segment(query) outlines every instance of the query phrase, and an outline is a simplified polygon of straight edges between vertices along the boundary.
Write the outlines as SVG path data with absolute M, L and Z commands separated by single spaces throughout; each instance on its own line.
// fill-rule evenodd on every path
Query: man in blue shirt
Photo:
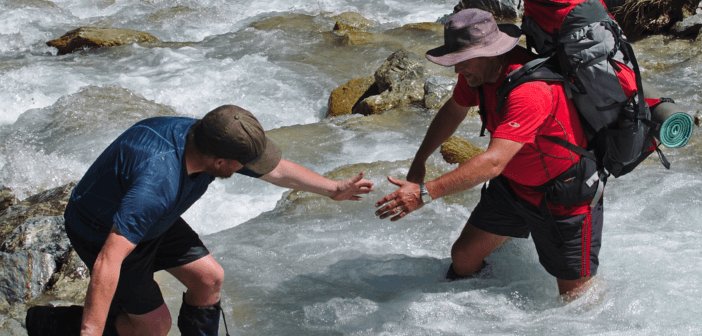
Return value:
M 341 181 L 330 180 L 299 165 L 281 158 L 281 152 L 265 135 L 261 125 L 251 113 L 236 106 L 224 105 L 210 112 L 201 120 L 173 117 L 160 117 L 143 120 L 125 131 L 101 154 L 75 188 L 65 211 L 66 231 L 76 251 L 92 271 L 83 312 L 81 335 L 102 335 L 110 307 L 119 312 L 115 321 L 116 331 L 121 335 L 167 335 L 171 325 L 171 317 L 152 274 L 159 270 L 167 270 L 187 287 L 178 319 L 178 327 L 183 335 L 216 335 L 219 323 L 219 303 L 224 271 L 209 253 L 197 235 L 180 216 L 205 193 L 209 184 L 217 177 L 226 178 L 238 173 L 261 179 L 279 186 L 317 193 L 338 200 L 359 200 L 361 194 L 373 191 L 373 182 L 363 179 L 363 172 L 350 179 Z

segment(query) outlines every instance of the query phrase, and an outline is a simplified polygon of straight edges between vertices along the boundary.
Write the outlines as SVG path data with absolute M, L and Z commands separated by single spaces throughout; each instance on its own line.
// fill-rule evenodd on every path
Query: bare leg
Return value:
M 557 279 L 558 286 L 560 295 L 562 296 L 565 301 L 572 301 L 582 296 L 592 285 L 592 280 L 596 277 L 592 276 L 588 276 L 575 280 L 569 280 Z
M 182 266 L 173 268 L 166 270 L 187 287 L 187 290 L 184 297 L 184 301 L 190 305 L 198 307 L 202 307 L 211 306 L 219 302 L 221 289 L 224 278 L 224 272 L 222 268 L 214 259 L 210 254 L 204 257 Z
M 141 315 L 135 315 L 122 313 L 117 316 L 115 323 L 116 328 L 120 336 L 137 336 L 142 335 L 165 336 L 171 328 L 171 317 L 168 309 L 165 303 L 154 311 Z
M 479 271 L 483 265 L 483 260 L 505 241 L 509 238 L 508 237 L 500 236 L 489 233 L 477 228 L 469 223 L 467 223 L 460 236 L 453 245 L 451 251 L 454 270 L 458 275 L 465 275 Z

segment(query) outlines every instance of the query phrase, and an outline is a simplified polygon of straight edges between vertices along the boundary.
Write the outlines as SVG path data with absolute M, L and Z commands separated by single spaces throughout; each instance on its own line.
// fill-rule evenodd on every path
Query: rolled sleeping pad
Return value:
M 693 118 L 687 113 L 680 111 L 680 108 L 670 99 L 662 99 L 664 97 L 661 93 L 649 85 L 644 83 L 643 86 L 645 99 L 660 99 L 664 100 L 659 103 L 651 107 L 651 120 L 662 125 L 658 134 L 654 134 L 660 141 L 665 146 L 669 148 L 676 148 L 686 145 L 691 136 L 694 125 Z

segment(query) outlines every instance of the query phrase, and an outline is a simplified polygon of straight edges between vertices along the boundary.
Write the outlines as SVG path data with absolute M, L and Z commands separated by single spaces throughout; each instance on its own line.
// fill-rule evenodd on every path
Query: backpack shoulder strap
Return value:
M 485 98 L 484 90 L 483 85 L 481 85 L 477 87 L 477 88 L 479 96 L 479 114 L 481 118 L 481 123 L 482 121 L 480 135 L 478 135 L 482 137 L 485 136 L 485 133 L 487 121 L 487 114 L 484 102 Z
M 563 75 L 556 71 L 553 66 L 549 64 L 550 57 L 538 58 L 527 63 L 523 66 L 507 75 L 497 93 L 498 99 L 495 111 L 499 114 L 507 97 L 511 91 L 522 84 L 531 81 L 563 81 Z

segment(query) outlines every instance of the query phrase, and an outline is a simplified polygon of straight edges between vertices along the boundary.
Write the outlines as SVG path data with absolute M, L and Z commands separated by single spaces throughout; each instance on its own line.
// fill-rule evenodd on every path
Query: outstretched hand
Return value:
M 382 219 L 392 216 L 391 221 L 395 221 L 401 219 L 411 212 L 421 208 L 424 204 L 421 199 L 420 192 L 420 187 L 418 183 L 410 182 L 401 180 L 388 176 L 388 180 L 399 187 L 396 191 L 384 197 L 376 203 L 376 207 L 383 206 L 375 212 L 375 215 Z
M 363 179 L 363 171 L 355 176 L 349 179 L 341 181 L 338 181 L 336 192 L 335 192 L 329 197 L 336 201 L 346 200 L 360 200 L 363 198 L 357 194 L 366 194 L 374 190 L 373 182 Z

